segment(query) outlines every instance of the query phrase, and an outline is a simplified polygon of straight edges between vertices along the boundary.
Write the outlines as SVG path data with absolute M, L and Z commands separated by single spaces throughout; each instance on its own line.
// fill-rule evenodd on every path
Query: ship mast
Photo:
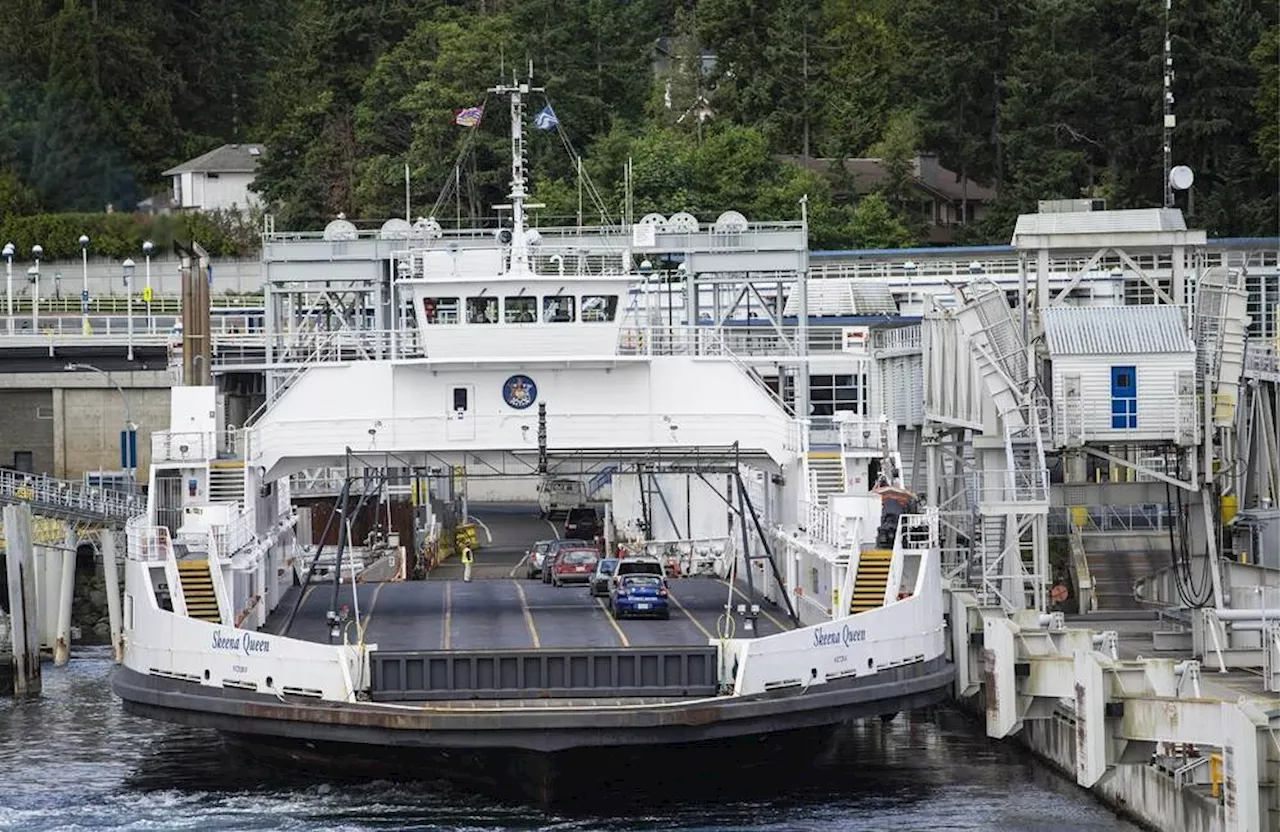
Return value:
M 543 92 L 544 88 L 530 86 L 529 82 L 518 82 L 513 79 L 512 85 L 500 85 L 490 88 L 489 92 L 510 97 L 511 119 L 511 159 L 510 204 L 496 207 L 512 209 L 512 243 L 510 272 L 525 273 L 529 271 L 528 246 L 526 239 L 525 207 L 544 207 L 540 204 L 524 203 L 527 196 L 527 175 L 524 142 L 524 105 L 523 96 L 531 92 Z M 530 78 L 532 75 L 532 65 L 530 65 Z

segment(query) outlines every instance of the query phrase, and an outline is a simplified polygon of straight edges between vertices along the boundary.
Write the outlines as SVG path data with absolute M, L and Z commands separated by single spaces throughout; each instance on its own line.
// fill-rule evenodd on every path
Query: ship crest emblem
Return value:
M 525 409 L 533 404 L 537 396 L 537 388 L 532 379 L 523 375 L 514 375 L 505 382 L 503 389 L 503 397 L 508 406 L 515 409 Z

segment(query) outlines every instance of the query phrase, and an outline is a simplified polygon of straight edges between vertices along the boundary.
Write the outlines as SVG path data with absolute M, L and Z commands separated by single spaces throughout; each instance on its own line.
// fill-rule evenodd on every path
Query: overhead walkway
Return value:
M 102 488 L 88 488 L 79 482 L 58 479 L 46 476 L 10 471 L 0 471 L 0 504 L 26 504 L 38 516 L 85 524 L 121 528 L 128 518 L 141 512 L 146 506 L 143 496 Z

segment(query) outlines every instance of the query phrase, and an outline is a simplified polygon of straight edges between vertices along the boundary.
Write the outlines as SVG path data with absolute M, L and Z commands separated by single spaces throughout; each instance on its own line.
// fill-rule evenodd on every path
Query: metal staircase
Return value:
M 842 494 L 846 492 L 844 460 L 839 452 L 810 452 L 806 459 L 809 481 L 809 492 L 816 504 L 825 506 L 828 496 Z
M 866 549 L 861 552 L 858 560 L 850 606 L 850 613 L 859 613 L 883 606 L 889 579 L 893 553 L 893 549 Z
M 244 460 L 217 460 L 209 462 L 209 501 L 217 503 L 228 503 L 233 502 L 243 505 L 245 496 L 244 481 Z
M 178 560 L 177 567 L 187 612 L 190 617 L 214 623 L 221 623 L 221 617 L 208 560 Z
M 969 576 L 983 602 L 1009 610 L 1046 609 L 1049 574 L 1047 545 L 1048 475 L 1045 461 L 1044 432 L 1050 429 L 1050 406 L 1028 369 L 1027 345 L 1003 291 L 990 282 L 977 286 L 977 291 L 955 315 L 966 337 L 999 425 L 999 446 L 988 433 L 983 448 L 975 451 L 973 472 L 969 480 L 970 503 L 975 509 Z

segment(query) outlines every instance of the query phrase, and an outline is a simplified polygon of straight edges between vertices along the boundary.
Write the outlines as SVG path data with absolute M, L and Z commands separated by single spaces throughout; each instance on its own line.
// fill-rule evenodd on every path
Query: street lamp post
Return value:
M 39 267 L 44 251 L 41 245 L 35 244 L 31 251 L 34 263 L 28 270 L 29 281 L 32 285 L 32 326 L 33 334 L 39 334 L 38 321 L 39 272 Z
M 7 309 L 7 323 L 6 330 L 9 335 L 13 335 L 14 326 L 13 317 L 13 296 L 12 265 L 16 250 L 14 244 L 12 242 L 4 244 L 3 255 L 6 261 L 6 287 Z
M 155 324 L 152 312 L 152 301 L 151 264 L 151 256 L 154 249 L 153 241 L 147 240 L 142 243 L 142 248 L 145 258 L 145 273 L 146 283 L 144 295 L 144 301 L 146 301 L 148 321 L 148 333 L 154 333 Z
M 133 347 L 132 283 L 135 264 L 132 258 L 126 258 L 122 264 L 127 303 L 127 359 L 132 362 L 134 358 Z
M 87 262 L 87 248 L 90 241 L 88 236 L 82 234 L 78 240 L 82 250 L 82 291 L 81 295 L 82 311 L 82 331 L 86 336 L 90 333 L 88 316 L 89 308 L 89 296 Z
M 66 365 L 65 370 L 70 371 L 87 370 L 104 376 L 108 384 L 114 387 L 120 393 L 123 402 L 125 417 L 124 430 L 121 437 L 121 453 L 125 468 L 129 475 L 132 482 L 136 482 L 136 469 L 135 465 L 136 445 L 130 448 L 130 438 L 137 427 L 132 420 L 128 396 L 123 388 L 115 382 L 110 373 L 90 364 L 76 363 Z

